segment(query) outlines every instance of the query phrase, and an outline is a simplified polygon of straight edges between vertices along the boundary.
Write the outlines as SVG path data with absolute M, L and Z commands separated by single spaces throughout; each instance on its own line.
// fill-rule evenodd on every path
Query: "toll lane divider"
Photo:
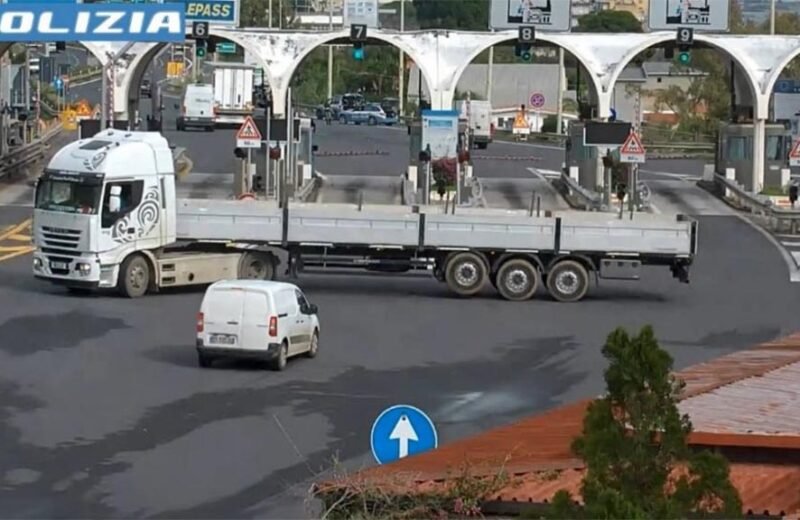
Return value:
M 379 150 L 373 151 L 360 151 L 350 150 L 352 151 L 332 152 L 322 152 L 318 151 L 313 154 L 317 157 L 341 157 L 364 156 L 388 156 L 390 153 L 383 151 Z
M 0 158 L 0 180 L 17 172 L 22 168 L 43 158 L 48 146 L 49 141 L 61 132 L 62 126 L 59 122 L 46 132 L 39 138 L 28 144 L 19 146 L 10 151 L 4 156 Z

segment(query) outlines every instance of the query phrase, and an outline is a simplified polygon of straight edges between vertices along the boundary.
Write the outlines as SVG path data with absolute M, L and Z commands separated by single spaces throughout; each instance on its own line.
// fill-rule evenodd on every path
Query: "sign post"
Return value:
M 252 190 L 252 179 L 249 174 L 252 162 L 252 148 L 261 148 L 261 142 L 262 138 L 261 133 L 252 117 L 248 116 L 236 134 L 237 148 L 247 148 L 247 176 L 246 183 L 248 192 Z

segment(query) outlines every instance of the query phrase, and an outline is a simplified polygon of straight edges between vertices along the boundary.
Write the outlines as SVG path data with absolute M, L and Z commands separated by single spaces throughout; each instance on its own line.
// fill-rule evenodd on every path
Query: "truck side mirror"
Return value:
M 121 206 L 121 186 L 112 186 L 110 189 L 109 208 L 109 212 L 113 214 L 120 212 Z

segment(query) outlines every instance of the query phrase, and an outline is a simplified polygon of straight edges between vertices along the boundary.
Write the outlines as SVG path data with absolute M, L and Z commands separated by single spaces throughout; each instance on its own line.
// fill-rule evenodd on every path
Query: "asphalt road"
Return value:
M 600 393 L 603 365 L 600 350 L 605 335 L 616 326 L 638 327 L 650 322 L 681 367 L 793 331 L 796 327 L 797 288 L 787 282 L 782 259 L 760 234 L 736 217 L 701 217 L 701 248 L 690 286 L 678 284 L 664 271 L 648 271 L 640 284 L 606 283 L 583 303 L 563 306 L 544 299 L 516 305 L 491 296 L 466 301 L 450 297 L 443 286 L 426 278 L 353 275 L 307 275 L 298 282 L 320 308 L 323 331 L 320 357 L 292 362 L 285 373 L 273 373 L 249 364 L 225 364 L 211 370 L 197 368 L 193 347 L 194 317 L 201 299 L 201 291 L 171 292 L 134 301 L 110 296 L 78 298 L 31 278 L 28 255 L 0 260 L 0 433 L 4 455 L 0 460 L 0 509 L 6 518 L 62 517 L 295 518 L 305 516 L 303 501 L 312 475 L 331 467 L 337 457 L 347 468 L 371 464 L 368 435 L 373 419 L 387 406 L 407 402 L 428 411 L 439 429 L 440 443 L 454 440 L 579 397 Z M 0 208 L 0 231 L 27 218 L 29 208 Z

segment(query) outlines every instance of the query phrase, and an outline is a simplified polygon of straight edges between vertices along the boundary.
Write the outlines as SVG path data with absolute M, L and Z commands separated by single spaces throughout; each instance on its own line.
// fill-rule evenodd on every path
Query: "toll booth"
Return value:
M 584 126 L 583 122 L 571 121 L 568 128 L 567 140 L 565 146 L 565 158 L 564 165 L 568 172 L 570 167 L 578 167 L 579 175 L 579 183 L 582 187 L 592 190 L 596 189 L 596 179 L 602 178 L 602 172 L 598 170 L 598 148 L 593 146 L 588 146 L 584 145 Z
M 729 167 L 735 170 L 735 179 L 746 189 L 752 191 L 753 171 L 753 151 L 754 129 L 753 124 L 743 124 L 721 123 L 718 132 L 717 144 L 715 152 L 715 171 L 723 176 Z M 764 187 L 781 187 L 781 170 L 788 167 L 788 157 L 792 144 L 791 130 L 780 124 L 766 124 L 766 130 L 764 162 Z

